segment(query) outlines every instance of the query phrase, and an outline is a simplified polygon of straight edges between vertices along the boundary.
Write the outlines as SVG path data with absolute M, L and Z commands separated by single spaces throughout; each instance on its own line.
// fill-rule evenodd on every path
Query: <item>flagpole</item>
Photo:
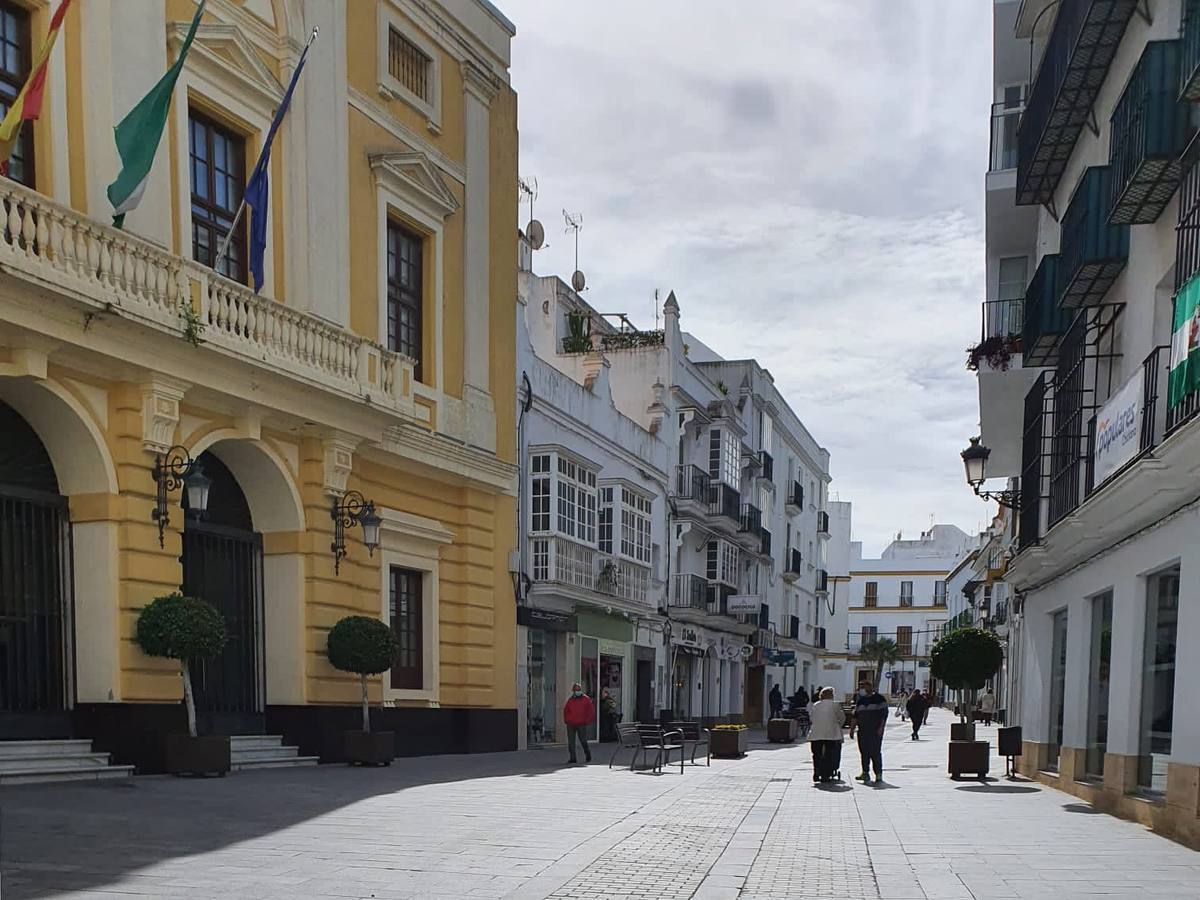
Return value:
M 215 271 L 219 271 L 220 264 L 226 255 L 229 245 L 235 233 L 246 206 L 246 201 L 244 193 L 237 209 L 231 226 L 222 242 L 212 267 Z M 309 39 L 305 46 L 305 53 L 318 36 L 319 26 L 314 26 Z M 268 145 L 264 144 L 263 151 Z M 260 150 L 260 162 L 262 152 Z

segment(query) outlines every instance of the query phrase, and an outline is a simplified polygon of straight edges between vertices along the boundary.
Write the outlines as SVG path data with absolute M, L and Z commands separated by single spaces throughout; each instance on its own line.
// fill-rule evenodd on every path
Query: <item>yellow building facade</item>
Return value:
M 370 684 L 381 724 L 396 731 L 399 754 L 515 747 L 515 612 L 509 563 L 515 520 L 516 99 L 507 79 L 512 24 L 483 0 L 210 0 L 173 96 L 169 120 L 141 203 L 116 230 L 105 190 L 120 168 L 111 131 L 175 60 L 197 6 L 193 0 L 74 2 L 50 61 L 42 118 L 25 130 L 0 198 L 0 738 L 78 736 L 149 772 L 161 764 L 161 737 L 183 723 L 178 666 L 143 654 L 134 639 L 138 611 L 154 597 L 180 589 L 208 600 L 224 614 L 230 638 L 220 658 L 204 662 L 197 685 L 201 725 L 217 733 L 278 733 L 305 752 L 335 759 L 335 735 L 356 725 L 357 680 L 330 667 L 324 655 L 326 632 L 343 615 L 368 614 L 390 622 L 402 646 L 393 669 Z M 320 29 L 273 147 L 263 288 L 250 289 L 246 216 L 220 252 L 275 111 L 314 27 Z M 45 0 L 0 0 L 0 101 L 12 100 L 45 33 L 53 6 Z M 182 508 L 183 491 L 172 485 L 160 538 L 155 467 L 175 447 L 213 480 L 203 516 Z M 379 546 L 370 554 L 357 524 L 345 528 L 345 555 L 335 567 L 333 506 L 354 491 L 373 503 L 381 520 Z

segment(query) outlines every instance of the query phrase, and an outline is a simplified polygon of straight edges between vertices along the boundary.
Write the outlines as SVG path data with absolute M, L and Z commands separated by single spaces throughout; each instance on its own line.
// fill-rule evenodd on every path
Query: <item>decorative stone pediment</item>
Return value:
M 418 151 L 388 151 L 368 154 L 368 159 L 378 185 L 395 195 L 402 197 L 427 214 L 443 220 L 458 210 L 460 205 L 427 155 Z
M 187 62 L 188 68 L 216 83 L 255 106 L 265 109 L 269 116 L 283 99 L 284 89 L 241 30 L 234 25 L 212 23 L 199 25 Z M 167 24 L 168 42 L 173 60 L 186 37 L 190 22 L 175 21 Z

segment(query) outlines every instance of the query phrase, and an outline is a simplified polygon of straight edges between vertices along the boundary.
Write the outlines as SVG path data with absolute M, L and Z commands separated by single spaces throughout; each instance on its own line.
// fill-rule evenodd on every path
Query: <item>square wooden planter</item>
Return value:
M 792 719 L 780 718 L 769 720 L 767 728 L 769 742 L 777 743 L 792 743 L 796 739 L 798 726 L 797 720 Z
M 952 740 L 949 744 L 948 772 L 952 777 L 957 778 L 964 774 L 973 774 L 982 779 L 988 774 L 990 758 L 990 743 L 986 741 L 960 741 Z
M 714 730 L 710 734 L 710 748 L 712 757 L 732 759 L 741 757 L 746 754 L 748 737 L 748 729 L 730 730 Z
M 169 773 L 178 775 L 187 774 L 201 775 L 214 774 L 223 776 L 231 770 L 230 737 L 221 735 L 197 736 L 173 734 L 166 736 L 164 769 Z
M 358 730 L 344 732 L 344 751 L 347 762 L 352 765 L 389 766 L 395 756 L 395 739 L 394 732 L 365 732 Z

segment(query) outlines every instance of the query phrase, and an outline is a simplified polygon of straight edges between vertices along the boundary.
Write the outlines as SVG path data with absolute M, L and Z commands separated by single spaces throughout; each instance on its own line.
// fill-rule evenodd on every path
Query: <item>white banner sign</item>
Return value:
M 729 613 L 738 613 L 759 612 L 761 601 L 759 595 L 730 595 L 727 600 L 727 604 L 726 608 Z
M 1144 392 L 1143 387 L 1144 373 L 1140 366 L 1128 381 L 1102 406 L 1097 415 L 1094 450 L 1094 484 L 1098 486 L 1137 455 L 1139 448 Z

